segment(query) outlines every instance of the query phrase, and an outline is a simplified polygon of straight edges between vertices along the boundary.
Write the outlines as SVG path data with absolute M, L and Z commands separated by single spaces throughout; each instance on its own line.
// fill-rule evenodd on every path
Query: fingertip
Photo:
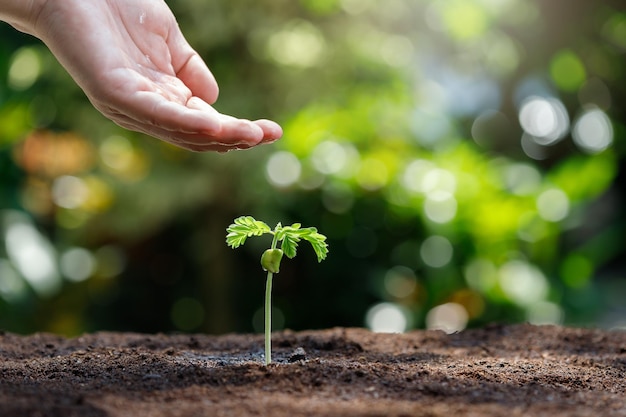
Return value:
M 210 105 L 214 105 L 217 100 L 219 96 L 219 86 L 216 81 L 215 83 L 211 88 L 210 90 L 205 93 L 205 101 Z
M 253 122 L 243 119 L 237 119 L 233 117 L 225 115 L 220 115 L 220 131 L 210 134 L 215 142 L 231 147 L 250 147 L 261 143 L 264 138 L 264 131 L 260 126 Z
M 270 120 L 264 119 L 260 119 L 253 122 L 262 129 L 263 133 L 263 139 L 265 142 L 269 142 L 277 140 L 281 138 L 283 134 L 283 130 L 281 126 L 275 122 Z

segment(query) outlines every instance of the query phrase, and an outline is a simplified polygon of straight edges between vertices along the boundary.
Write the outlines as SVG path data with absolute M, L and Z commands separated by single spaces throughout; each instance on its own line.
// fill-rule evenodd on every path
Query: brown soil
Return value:
M 69 339 L 47 334 L 20 336 L 8 333 L 0 335 L 0 416 L 273 416 L 569 416 L 626 416 L 626 332 L 517 325 L 513 326 L 493 326 L 452 335 L 431 331 L 417 331 L 405 334 L 376 334 L 360 329 L 334 329 L 318 331 L 275 333 L 274 338 L 274 363 L 267 368 L 262 362 L 262 335 L 149 335 L 121 333 L 100 333 Z

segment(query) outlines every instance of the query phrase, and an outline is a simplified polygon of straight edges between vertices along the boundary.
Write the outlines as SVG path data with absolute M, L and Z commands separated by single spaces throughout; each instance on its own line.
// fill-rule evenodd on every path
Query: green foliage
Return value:
M 235 220 L 227 229 L 226 243 L 229 247 L 236 248 L 244 244 L 247 238 L 253 236 L 261 236 L 265 234 L 269 234 L 274 236 L 273 247 L 279 242 L 281 243 L 281 249 L 288 258 L 295 258 L 298 244 L 302 238 L 309 242 L 313 248 L 319 263 L 326 258 L 328 251 L 328 245 L 326 242 L 327 237 L 319 233 L 315 227 L 302 228 L 300 223 L 295 223 L 290 226 L 283 226 L 279 222 L 273 230 L 264 222 L 256 220 L 250 216 L 241 216 Z
M 236 248 L 244 244 L 247 238 L 253 236 L 260 236 L 266 233 L 272 233 L 270 227 L 264 222 L 255 220 L 252 216 L 243 216 L 234 220 L 234 223 L 227 228 L 228 233 L 226 237 L 227 244 L 232 248 Z
M 261 240 L 247 238 L 266 235 L 276 238 L 276 249 L 293 258 L 301 240 L 310 242 L 319 261 L 325 258 L 329 241 L 335 255 L 320 266 L 320 274 L 305 265 L 314 258 L 300 257 L 282 271 L 275 307 L 285 313 L 293 329 L 363 325 L 368 311 L 380 303 L 393 306 L 406 318 L 406 328 L 436 326 L 438 307 L 450 307 L 470 327 L 494 321 L 526 321 L 609 326 L 618 324 L 608 312 L 622 309 L 624 244 L 623 171 L 625 118 L 619 103 L 625 102 L 624 13 L 613 2 L 469 1 L 401 0 L 390 2 L 347 0 L 211 1 L 176 0 L 169 2 L 188 40 L 205 59 L 221 86 L 217 110 L 252 119 L 269 117 L 285 127 L 285 138 L 273 145 L 225 155 L 191 154 L 120 128 L 103 118 L 41 43 L 4 25 L 0 26 L 0 135 L 1 209 L 18 209 L 33 220 L 30 247 L 50 254 L 50 262 L 33 259 L 31 265 L 50 265 L 49 277 L 63 278 L 57 292 L 40 295 L 16 257 L 20 226 L 4 219 L 0 231 L 0 327 L 23 332 L 42 330 L 71 334 L 104 328 L 152 332 L 172 330 L 219 332 L 250 331 L 258 304 L 252 288 Z M 293 219 L 328 231 L 326 240 L 314 229 L 294 224 L 272 228 L 247 216 L 236 220 L 226 240 L 231 248 L 249 244 L 236 256 L 223 245 L 223 226 L 241 212 L 261 213 L 265 219 Z M 539 116 L 530 126 L 543 138 L 533 137 L 522 125 L 521 110 L 530 98 L 539 98 Z M 33 57 L 34 51 L 41 68 L 24 82 L 15 57 Z

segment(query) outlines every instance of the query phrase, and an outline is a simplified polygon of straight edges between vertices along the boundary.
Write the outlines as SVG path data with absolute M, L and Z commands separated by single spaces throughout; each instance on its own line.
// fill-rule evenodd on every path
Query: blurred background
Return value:
M 0 23 L 0 329 L 21 333 L 49 331 L 69 336 L 102 329 L 147 332 L 261 332 L 265 275 L 258 262 L 270 240 L 254 238 L 235 251 L 225 246 L 225 228 L 239 215 L 251 215 L 270 224 L 300 222 L 329 236 L 330 256 L 319 265 L 311 248 L 301 244 L 297 259 L 285 260 L 274 284 L 274 328 L 310 329 L 340 326 L 366 326 L 377 331 L 403 331 L 415 328 L 434 328 L 452 332 L 496 322 L 554 323 L 611 328 L 626 326 L 626 284 L 624 158 L 626 154 L 626 7 L 622 0 L 330 0 L 173 0 L 169 3 L 190 43 L 205 59 L 222 87 L 217 109 L 244 118 L 274 118 L 286 128 L 282 141 L 253 150 L 223 154 L 194 154 L 120 128 L 101 116 L 41 43 Z

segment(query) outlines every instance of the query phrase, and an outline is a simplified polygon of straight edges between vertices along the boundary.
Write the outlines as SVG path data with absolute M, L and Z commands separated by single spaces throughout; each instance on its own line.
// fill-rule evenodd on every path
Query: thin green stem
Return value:
M 271 296 L 273 273 L 269 271 L 267 273 L 266 285 L 265 304 L 265 364 L 268 365 L 271 363 L 271 312 L 272 308 L 271 301 Z M 278 243 L 277 234 L 273 232 L 273 239 L 271 245 L 271 249 L 275 249 Z
M 266 286 L 265 303 L 265 364 L 268 365 L 271 363 L 271 307 L 272 309 L 271 301 L 271 297 L 272 283 L 273 273 L 268 271 L 267 274 Z

